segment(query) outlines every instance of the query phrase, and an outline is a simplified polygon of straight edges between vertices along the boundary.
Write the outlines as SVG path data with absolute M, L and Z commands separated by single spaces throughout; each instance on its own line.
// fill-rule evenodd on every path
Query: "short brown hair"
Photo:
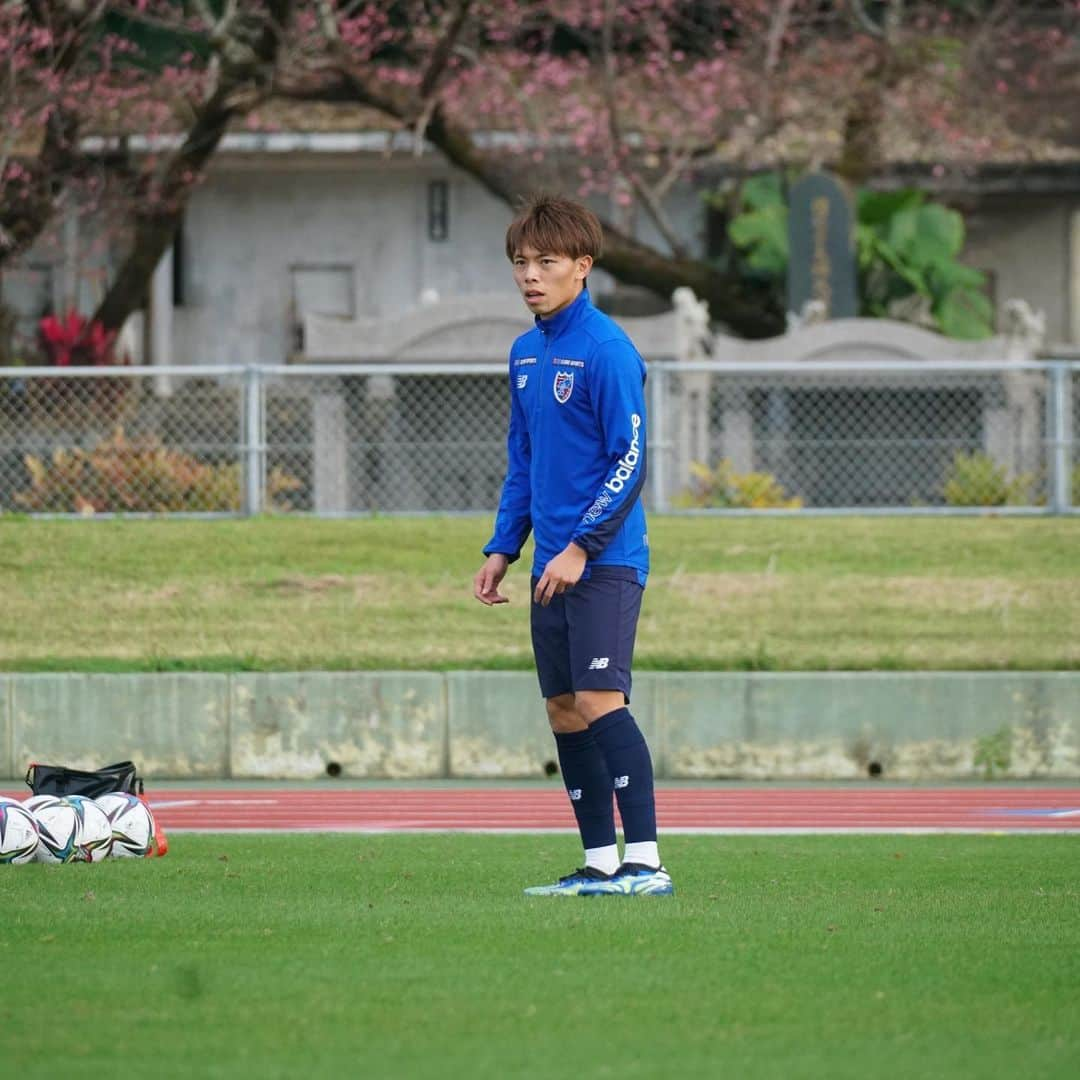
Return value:
M 598 260 L 603 248 L 603 229 L 595 214 L 582 204 L 560 196 L 539 193 L 527 200 L 506 231 L 506 253 L 511 262 L 522 247 L 529 246 L 540 252 L 579 258 L 586 255 Z

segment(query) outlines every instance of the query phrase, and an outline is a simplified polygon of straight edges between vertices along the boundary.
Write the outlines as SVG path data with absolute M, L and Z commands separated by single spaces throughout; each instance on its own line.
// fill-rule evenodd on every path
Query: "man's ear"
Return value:
M 576 272 L 575 277 L 581 280 L 585 280 L 593 265 L 593 258 L 590 254 L 579 257 L 576 261 Z

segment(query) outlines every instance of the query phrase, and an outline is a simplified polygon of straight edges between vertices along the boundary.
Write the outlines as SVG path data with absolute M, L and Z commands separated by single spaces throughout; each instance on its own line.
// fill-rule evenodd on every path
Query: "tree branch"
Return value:
M 472 0 L 459 0 L 457 9 L 450 18 L 448 26 L 435 47 L 419 88 L 422 105 L 414 127 L 417 154 L 421 153 L 421 142 L 437 101 L 437 91 L 439 83 L 454 53 L 457 41 L 467 20 Z
M 605 0 L 604 20 L 602 27 L 601 42 L 604 79 L 604 94 L 608 120 L 609 135 L 612 141 L 613 162 L 617 172 L 629 185 L 675 256 L 679 258 L 687 258 L 687 252 L 663 210 L 659 200 L 644 182 L 636 170 L 625 165 L 624 141 L 618 114 L 616 87 L 617 66 L 614 47 L 615 0 Z
M 158 178 L 151 200 L 136 212 L 132 246 L 93 317 L 108 330 L 119 330 L 130 314 L 144 302 L 147 286 L 164 252 L 173 239 L 197 179 L 216 150 L 232 119 L 248 110 L 269 93 L 285 30 L 291 19 L 294 0 L 269 0 L 262 10 L 239 12 L 230 3 L 228 11 L 234 11 L 227 25 L 227 34 L 215 48 L 222 61 L 217 68 L 216 77 L 181 146 L 170 156 Z
M 884 31 L 868 14 L 862 0 L 849 0 L 852 15 L 857 25 L 865 32 L 875 37 L 884 38 Z
M 81 158 L 79 147 L 81 117 L 78 110 L 56 102 L 45 121 L 41 144 L 37 156 L 24 167 L 29 179 L 19 192 L 14 185 L 6 185 L 0 205 L 0 265 L 30 248 L 54 217 L 59 198 L 65 186 L 78 169 Z M 55 9 L 50 5 L 26 4 L 27 18 L 36 26 L 52 29 L 51 19 L 54 15 L 63 29 L 70 31 L 61 50 L 54 58 L 51 71 L 54 78 L 64 79 L 89 52 L 96 38 L 96 30 L 107 9 L 107 0 L 98 0 L 87 9 L 72 11 L 66 6 Z M 0 176 L 8 164 L 11 142 L 6 135 L 6 145 L 0 160 Z M 12 66 L 12 88 L 19 84 Z
M 765 63 L 765 72 L 770 75 L 776 70 L 782 52 L 784 38 L 787 32 L 795 0 L 780 0 L 773 15 L 768 32 Z

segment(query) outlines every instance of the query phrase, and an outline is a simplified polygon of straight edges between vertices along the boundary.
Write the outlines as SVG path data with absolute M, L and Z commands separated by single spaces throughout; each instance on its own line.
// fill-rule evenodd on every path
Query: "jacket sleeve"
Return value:
M 579 522 L 571 539 L 586 551 L 589 558 L 596 558 L 615 536 L 642 493 L 646 474 L 646 422 L 644 389 L 645 364 L 629 340 L 620 339 L 601 344 L 591 367 L 590 386 L 606 473 L 594 500 Z
M 482 551 L 486 555 L 497 553 L 506 555 L 511 563 L 516 561 L 531 530 L 531 485 L 530 480 L 531 446 L 523 411 L 511 381 L 510 386 L 511 406 L 507 441 L 508 465 L 495 521 L 494 535 Z

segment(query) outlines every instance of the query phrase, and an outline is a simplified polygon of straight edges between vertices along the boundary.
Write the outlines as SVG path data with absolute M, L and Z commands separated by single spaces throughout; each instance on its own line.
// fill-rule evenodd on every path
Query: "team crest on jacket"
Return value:
M 553 387 L 555 399 L 561 404 L 565 404 L 569 399 L 573 391 L 574 379 L 574 373 L 560 371 L 556 373 Z

